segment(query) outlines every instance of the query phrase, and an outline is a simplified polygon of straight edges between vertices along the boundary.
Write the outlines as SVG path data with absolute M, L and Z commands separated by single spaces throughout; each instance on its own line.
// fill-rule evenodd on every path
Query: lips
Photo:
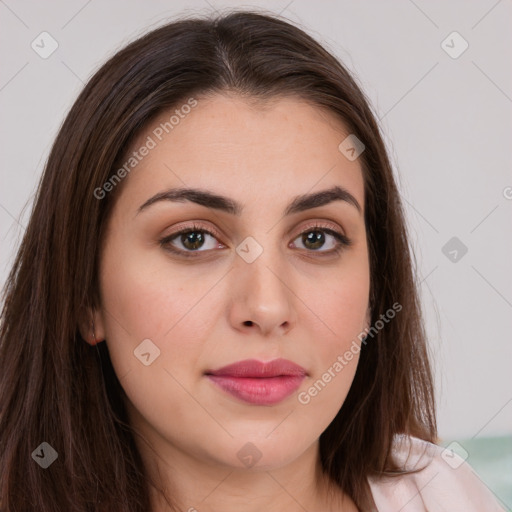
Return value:
M 255 405 L 273 405 L 279 403 L 293 393 L 300 385 L 307 374 L 306 370 L 300 366 L 288 360 L 278 359 L 268 362 L 263 362 L 252 359 L 237 362 L 216 370 L 208 370 L 205 374 L 217 387 L 243 401 Z

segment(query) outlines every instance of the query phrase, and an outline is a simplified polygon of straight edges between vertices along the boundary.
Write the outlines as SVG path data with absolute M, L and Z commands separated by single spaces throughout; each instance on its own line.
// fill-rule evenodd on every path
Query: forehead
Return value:
M 306 101 L 295 97 L 272 98 L 271 101 L 247 100 L 238 96 L 214 94 L 208 97 L 187 98 L 178 104 L 155 117 L 135 139 L 126 155 L 125 160 L 145 146 L 150 147 L 125 180 L 122 194 L 124 202 L 140 204 L 140 200 L 168 187 L 199 187 L 227 195 L 246 203 L 261 203 L 265 199 L 276 205 L 293 196 L 338 185 L 344 186 L 364 208 L 364 181 L 359 160 L 349 161 L 337 147 L 350 134 L 343 122 L 333 114 Z

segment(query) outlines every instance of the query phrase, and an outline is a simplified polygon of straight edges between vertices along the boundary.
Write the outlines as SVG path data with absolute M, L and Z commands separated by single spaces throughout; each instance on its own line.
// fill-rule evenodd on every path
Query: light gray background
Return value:
M 395 166 L 416 253 L 428 333 L 435 362 L 441 438 L 468 438 L 512 433 L 512 235 L 511 113 L 512 11 L 511 1 L 433 1 L 411 0 L 352 2 L 290 0 L 247 4 L 222 1 L 143 1 L 55 0 L 45 2 L 0 0 L 0 35 L 2 64 L 0 68 L 1 149 L 2 153 L 0 204 L 0 285 L 4 283 L 27 221 L 36 186 L 53 140 L 64 117 L 85 82 L 107 57 L 142 33 L 171 19 L 175 14 L 202 13 L 234 7 L 253 7 L 279 13 L 301 26 L 336 54 L 357 77 L 377 112 Z M 42 59 L 30 46 L 42 31 L 48 31 L 60 46 L 48 59 Z M 467 50 L 455 60 L 447 54 L 440 44 L 455 30 L 470 44 Z M 453 263 L 441 250 L 454 235 L 468 248 L 468 253 Z M 460 42 L 449 38 L 445 44 L 460 49 Z

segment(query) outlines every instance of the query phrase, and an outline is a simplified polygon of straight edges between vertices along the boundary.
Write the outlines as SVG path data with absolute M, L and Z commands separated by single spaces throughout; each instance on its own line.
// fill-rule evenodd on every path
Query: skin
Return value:
M 357 510 L 353 502 L 321 474 L 318 455 L 319 437 L 340 409 L 352 383 L 358 360 L 358 354 L 307 404 L 300 404 L 298 394 L 309 389 L 348 348 L 369 323 L 369 264 L 364 215 L 347 201 L 337 201 L 283 218 L 283 210 L 297 196 L 341 185 L 356 198 L 364 213 L 364 182 L 359 160 L 349 161 L 337 148 L 349 132 L 335 116 L 292 96 L 257 106 L 235 95 L 216 95 L 198 98 L 198 105 L 151 151 L 124 180 L 109 221 L 100 261 L 101 308 L 94 312 L 95 339 L 88 334 L 90 344 L 106 339 L 114 368 L 126 393 L 130 421 L 137 432 L 136 441 L 152 480 L 153 512 L 170 510 L 157 487 L 167 492 L 183 511 L 276 511 Z M 308 373 L 297 392 L 274 406 L 250 405 L 224 392 L 203 375 L 205 371 L 250 358 L 268 361 L 282 356 L 304 367 Z M 244 205 L 239 217 L 190 202 L 160 201 L 137 214 L 138 207 L 155 194 L 172 187 L 196 187 L 227 196 Z M 158 240 L 196 222 L 203 229 L 216 229 L 221 237 L 207 235 L 196 259 L 171 254 Z M 325 241 L 316 250 L 301 237 L 316 221 L 347 236 L 353 243 L 338 254 L 322 256 L 336 245 L 336 240 L 325 231 Z M 143 339 L 151 339 L 161 353 L 148 367 L 133 355 Z M 247 263 L 235 250 L 250 235 L 264 250 L 252 263 Z M 236 455 L 248 442 L 255 446 L 262 457 L 252 467 L 246 467 Z M 140 148 L 155 127 L 168 119 L 173 110 L 161 114 L 134 142 L 130 151 Z M 179 236 L 169 244 L 186 252 L 188 247 Z

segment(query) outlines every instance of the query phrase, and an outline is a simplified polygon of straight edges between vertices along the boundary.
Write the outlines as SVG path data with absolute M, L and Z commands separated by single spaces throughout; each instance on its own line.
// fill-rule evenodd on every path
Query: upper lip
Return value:
M 281 358 L 266 362 L 253 359 L 249 359 L 236 362 L 215 370 L 211 370 L 205 371 L 206 375 L 225 376 L 247 378 L 266 378 L 282 376 L 306 376 L 307 373 L 305 369 L 289 360 Z

